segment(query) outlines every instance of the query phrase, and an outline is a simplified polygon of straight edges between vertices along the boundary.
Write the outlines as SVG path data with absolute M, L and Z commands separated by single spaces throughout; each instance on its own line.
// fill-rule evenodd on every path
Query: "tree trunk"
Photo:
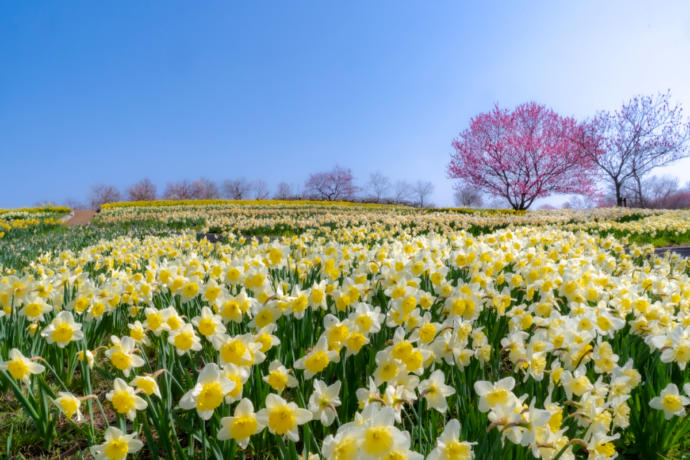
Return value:
M 641 208 L 646 207 L 646 201 L 643 194 L 642 187 L 642 183 L 640 178 L 635 172 L 634 177 L 636 185 L 636 189 L 635 192 L 637 196 L 636 198 L 637 202 L 636 205 Z

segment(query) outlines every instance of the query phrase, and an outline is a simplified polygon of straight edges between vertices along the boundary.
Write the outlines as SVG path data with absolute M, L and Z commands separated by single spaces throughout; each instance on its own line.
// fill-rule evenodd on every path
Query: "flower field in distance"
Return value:
M 90 227 L 66 229 L 58 220 L 67 211 L 9 212 L 0 245 L 0 450 L 8 458 L 121 458 L 488 459 L 531 459 L 689 458 L 690 452 L 690 263 L 672 252 L 656 257 L 653 247 L 690 241 L 690 211 L 611 210 L 507 212 L 288 202 L 169 202 L 105 206 Z M 221 239 L 213 244 L 204 237 L 211 232 Z M 13 219 L 34 220 L 12 226 Z

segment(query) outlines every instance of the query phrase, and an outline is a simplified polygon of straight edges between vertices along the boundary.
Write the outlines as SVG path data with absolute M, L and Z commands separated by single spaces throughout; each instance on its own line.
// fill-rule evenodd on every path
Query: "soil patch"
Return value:
M 74 210 L 74 214 L 71 219 L 69 219 L 66 223 L 67 226 L 85 225 L 89 224 L 97 212 L 94 210 Z

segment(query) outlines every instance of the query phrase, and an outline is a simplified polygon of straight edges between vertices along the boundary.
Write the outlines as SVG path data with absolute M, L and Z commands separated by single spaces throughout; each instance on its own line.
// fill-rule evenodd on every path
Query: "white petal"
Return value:
M 305 409 L 304 409 L 299 408 L 295 409 L 295 419 L 298 425 L 299 424 L 303 424 L 312 420 L 313 416 L 311 412 Z
M 250 399 L 246 398 L 243 398 L 236 407 L 234 413 L 235 416 L 242 416 L 252 414 L 254 411 L 253 405 Z
M 474 383 L 474 387 L 475 391 L 479 396 L 483 396 L 487 394 L 491 391 L 493 390 L 493 386 L 490 382 L 486 381 L 477 381 Z
M 208 363 L 202 370 L 198 377 L 198 382 L 203 384 L 211 381 L 218 380 L 220 374 L 220 370 L 218 366 L 214 363 Z

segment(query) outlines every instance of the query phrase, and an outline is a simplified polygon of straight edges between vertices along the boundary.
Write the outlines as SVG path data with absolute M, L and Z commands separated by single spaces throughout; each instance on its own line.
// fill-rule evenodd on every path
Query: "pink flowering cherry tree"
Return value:
M 448 176 L 490 195 L 502 197 L 516 210 L 528 209 L 538 197 L 546 197 L 554 193 L 575 194 L 593 194 L 595 190 L 595 171 L 597 166 L 590 153 L 593 149 L 586 141 L 588 137 L 574 118 L 560 116 L 552 110 L 531 101 L 518 106 L 512 111 L 495 106 L 491 112 L 480 114 L 471 119 L 469 128 L 463 131 L 453 142 L 454 151 L 448 166 Z

